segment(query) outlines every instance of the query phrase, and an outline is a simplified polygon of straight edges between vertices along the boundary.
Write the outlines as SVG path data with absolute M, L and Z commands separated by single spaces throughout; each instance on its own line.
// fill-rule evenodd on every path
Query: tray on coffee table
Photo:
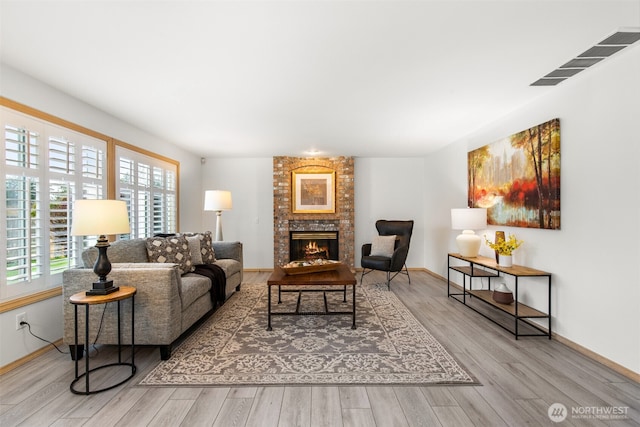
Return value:
M 342 263 L 338 261 L 329 261 L 322 264 L 315 264 L 303 266 L 281 266 L 282 270 L 288 275 L 294 275 L 310 273 L 319 272 L 330 271 L 338 269 Z

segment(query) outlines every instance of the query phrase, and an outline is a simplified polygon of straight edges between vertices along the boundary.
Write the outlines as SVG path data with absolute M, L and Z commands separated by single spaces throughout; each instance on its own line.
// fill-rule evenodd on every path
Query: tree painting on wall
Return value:
M 468 152 L 468 206 L 473 207 L 486 208 L 488 224 L 519 227 L 553 229 L 560 229 L 560 121 L 556 118 L 472 151 Z

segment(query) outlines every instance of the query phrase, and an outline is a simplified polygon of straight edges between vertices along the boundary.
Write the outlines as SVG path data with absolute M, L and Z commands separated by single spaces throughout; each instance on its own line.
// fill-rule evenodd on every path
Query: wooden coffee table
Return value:
M 356 287 L 357 281 L 354 275 L 346 265 L 340 264 L 336 270 L 309 273 L 292 275 L 287 275 L 283 269 L 279 267 L 275 267 L 273 272 L 267 281 L 268 289 L 268 323 L 267 330 L 272 331 L 271 320 L 271 316 L 304 315 L 339 315 L 348 314 L 352 315 L 352 329 L 356 329 Z M 272 312 L 271 291 L 273 286 L 278 286 L 278 303 L 281 303 L 281 292 L 298 292 L 298 299 L 295 312 Z M 346 302 L 347 285 L 352 287 L 352 311 L 329 311 L 327 303 L 326 292 L 343 292 L 343 301 Z M 316 312 L 301 312 L 300 308 L 301 294 L 304 292 L 323 292 L 324 300 L 324 311 Z M 327 287 L 341 287 L 341 289 L 327 289 Z

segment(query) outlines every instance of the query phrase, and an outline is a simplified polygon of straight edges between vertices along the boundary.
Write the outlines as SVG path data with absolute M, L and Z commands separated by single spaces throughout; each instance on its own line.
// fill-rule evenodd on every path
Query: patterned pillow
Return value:
M 194 267 L 189 249 L 189 244 L 185 236 L 173 236 L 165 238 L 159 237 L 146 238 L 146 243 L 147 251 L 150 262 L 167 263 L 173 263 L 177 264 L 181 274 L 183 274 L 194 271 Z
M 216 261 L 215 251 L 212 244 L 213 240 L 212 233 L 211 231 L 207 231 L 201 235 L 204 237 L 201 241 L 201 245 L 202 257 L 204 263 L 207 264 L 215 263 Z
M 211 264 L 216 262 L 215 252 L 212 243 L 213 240 L 211 231 L 207 231 L 203 233 L 183 233 L 182 235 L 189 237 L 198 237 L 200 242 L 200 257 L 202 261 L 202 264 Z
M 396 235 L 391 235 L 389 236 L 374 236 L 372 243 L 371 251 L 370 256 L 381 256 L 391 258 L 394 252 L 395 245 Z

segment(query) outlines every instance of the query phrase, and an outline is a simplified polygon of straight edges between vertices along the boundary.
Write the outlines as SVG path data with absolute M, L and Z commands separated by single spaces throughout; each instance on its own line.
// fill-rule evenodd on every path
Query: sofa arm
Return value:
M 181 300 L 179 289 L 181 279 L 177 267 L 173 264 L 140 263 L 130 264 L 122 264 L 114 263 L 108 278 L 113 280 L 115 286 L 134 286 L 137 290 L 135 297 L 135 336 L 136 344 L 147 345 L 160 345 L 172 343 L 181 333 Z M 76 293 L 88 290 L 97 278 L 92 269 L 79 268 L 63 271 L 63 281 L 64 343 L 74 344 L 74 306 L 69 301 L 70 296 Z M 117 344 L 117 303 L 110 303 L 105 305 L 91 306 L 90 311 L 90 340 L 92 344 L 96 338 L 98 343 L 109 344 Z M 123 343 L 130 343 L 131 331 L 131 299 L 121 301 L 122 333 Z M 78 320 L 80 333 L 79 342 L 84 344 L 84 313 L 79 313 Z
M 242 263 L 243 261 L 243 250 L 242 243 L 237 241 L 233 242 L 227 242 L 223 241 L 217 242 L 213 241 L 212 244 L 215 254 L 216 258 L 225 259 L 234 259 Z
M 241 242 L 237 241 L 232 242 L 218 241 L 213 241 L 212 245 L 217 259 L 232 259 L 237 261 L 240 263 L 239 276 L 237 285 L 239 286 L 243 280 L 243 272 L 244 268 L 243 261 L 243 246 Z

